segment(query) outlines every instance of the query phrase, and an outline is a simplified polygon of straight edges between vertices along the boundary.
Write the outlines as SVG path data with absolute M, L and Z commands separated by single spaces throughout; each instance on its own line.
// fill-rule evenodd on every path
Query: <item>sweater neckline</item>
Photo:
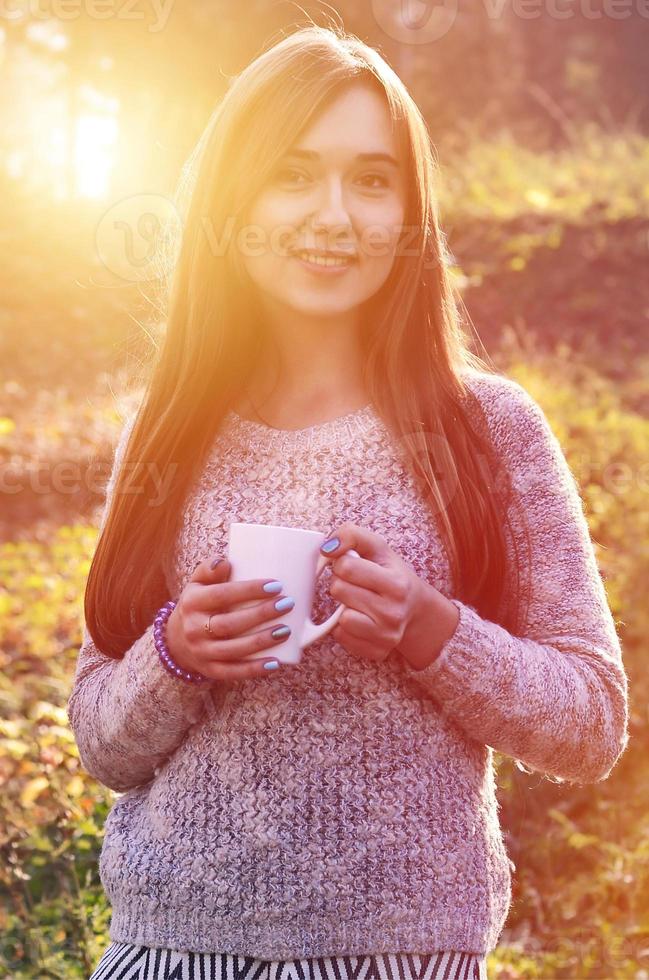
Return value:
M 261 445 L 275 449 L 324 446 L 328 444 L 339 444 L 353 441 L 377 422 L 377 416 L 372 403 L 366 403 L 363 407 L 338 417 L 298 429 L 280 429 L 262 422 L 245 418 L 233 409 L 229 410 L 226 415 L 231 433 L 237 435 L 250 444 Z

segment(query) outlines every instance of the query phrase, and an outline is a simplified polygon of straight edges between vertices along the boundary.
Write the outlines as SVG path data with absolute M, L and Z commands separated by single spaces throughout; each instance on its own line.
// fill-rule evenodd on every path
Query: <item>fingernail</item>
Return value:
M 291 629 L 287 625 L 283 625 L 277 627 L 271 631 L 271 634 L 274 639 L 281 639 L 288 636 L 291 632 Z
M 276 593 L 282 591 L 283 587 L 283 583 L 277 580 L 273 580 L 268 582 L 263 586 L 263 590 L 268 593 Z
M 268 661 L 264 663 L 264 669 L 275 669 L 279 667 L 279 662 L 276 660 L 271 660 L 273 661 Z
M 328 554 L 332 552 L 338 548 L 340 544 L 340 540 L 336 537 L 335 537 L 328 540 L 321 545 L 321 551 L 322 551 Z
M 293 598 L 289 596 L 281 598 L 274 603 L 274 608 L 279 611 L 284 611 L 294 608 L 295 602 Z
M 223 557 L 214 560 L 211 564 L 211 569 L 214 570 L 220 563 L 224 561 Z

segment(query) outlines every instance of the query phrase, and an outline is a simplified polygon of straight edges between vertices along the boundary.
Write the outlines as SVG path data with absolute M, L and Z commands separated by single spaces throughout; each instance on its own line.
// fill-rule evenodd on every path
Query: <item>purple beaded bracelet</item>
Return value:
M 189 683 L 198 684 L 211 681 L 211 679 L 198 672 L 186 671 L 174 662 L 169 652 L 166 640 L 166 623 L 176 605 L 173 600 L 169 600 L 166 604 L 159 609 L 154 619 L 154 628 L 153 632 L 155 648 L 164 667 L 171 675 Z

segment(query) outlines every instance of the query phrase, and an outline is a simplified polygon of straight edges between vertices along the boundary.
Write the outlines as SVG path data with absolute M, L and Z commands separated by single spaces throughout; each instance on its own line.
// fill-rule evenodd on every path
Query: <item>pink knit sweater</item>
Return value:
M 519 759 L 529 768 L 581 784 L 605 779 L 628 743 L 627 676 L 576 484 L 541 408 L 517 382 L 473 371 L 469 376 L 511 488 L 508 502 L 517 539 L 527 523 L 532 546 L 508 553 L 521 564 L 524 624 L 514 636 L 452 595 L 448 562 L 433 515 L 426 510 L 384 424 L 370 407 L 304 430 L 277 430 L 230 413 L 223 422 L 201 478 L 192 487 L 168 573 L 169 595 L 176 597 L 200 560 L 225 553 L 229 522 L 248 521 L 330 530 L 347 519 L 378 532 L 418 573 L 455 602 L 461 616 L 455 632 L 429 667 L 417 671 L 395 652 L 383 663 L 356 658 L 328 636 L 308 647 L 299 666 L 283 666 L 261 678 L 196 688 L 169 675 L 157 659 L 150 626 L 119 662 L 102 655 L 85 629 L 68 710 L 83 765 L 91 775 L 120 793 L 108 816 L 100 861 L 101 880 L 112 906 L 110 939 L 180 949 L 234 953 L 269 959 L 448 949 L 486 953 L 495 947 L 510 908 L 512 870 L 499 825 L 492 750 Z M 314 616 L 320 618 L 335 608 L 324 571 L 316 588 Z M 109 495 L 129 430 L 126 424 L 117 449 Z

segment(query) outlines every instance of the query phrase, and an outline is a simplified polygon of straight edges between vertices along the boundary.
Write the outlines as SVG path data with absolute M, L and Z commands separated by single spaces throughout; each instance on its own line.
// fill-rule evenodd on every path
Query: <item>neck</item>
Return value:
M 360 319 L 356 310 L 347 314 L 308 318 L 299 313 L 283 308 L 281 312 L 270 310 L 264 319 L 264 335 L 261 349 L 246 387 L 255 407 L 265 414 L 280 412 L 299 414 L 317 413 L 334 414 L 361 407 L 367 401 L 363 376 L 364 357 L 360 341 Z

